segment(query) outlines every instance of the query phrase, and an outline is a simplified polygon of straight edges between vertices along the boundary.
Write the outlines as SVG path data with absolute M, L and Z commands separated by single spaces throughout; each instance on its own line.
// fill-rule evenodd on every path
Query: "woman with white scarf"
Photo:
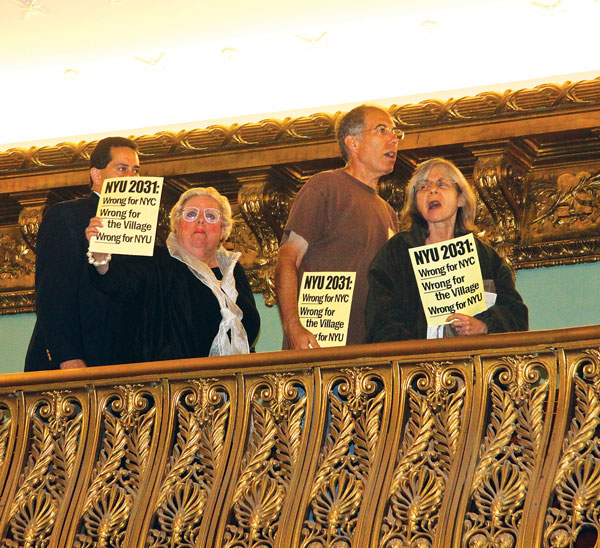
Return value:
M 122 363 L 248 353 L 258 333 L 260 320 L 246 275 L 238 260 L 240 253 L 233 253 L 223 249 L 222 244 L 230 234 L 233 223 L 230 204 L 227 199 L 211 187 L 190 189 L 182 194 L 170 213 L 170 231 L 166 248 L 156 245 L 153 257 L 116 256 L 111 260 L 107 254 L 88 252 L 91 279 L 95 287 L 115 300 L 126 304 L 128 315 L 122 343 Z M 88 240 L 98 234 L 103 219 L 94 216 L 86 230 Z

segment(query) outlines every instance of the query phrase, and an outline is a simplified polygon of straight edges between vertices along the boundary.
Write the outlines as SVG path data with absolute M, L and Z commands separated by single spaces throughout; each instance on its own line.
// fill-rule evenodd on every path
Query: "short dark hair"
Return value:
M 111 160 L 111 148 L 116 147 L 124 147 L 129 148 L 137 152 L 137 146 L 135 142 L 130 139 L 122 137 L 108 137 L 99 141 L 90 156 L 90 168 L 104 169 Z

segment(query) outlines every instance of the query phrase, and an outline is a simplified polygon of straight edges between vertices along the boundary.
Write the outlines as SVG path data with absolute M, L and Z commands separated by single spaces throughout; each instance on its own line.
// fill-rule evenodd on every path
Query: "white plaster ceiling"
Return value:
M 600 0 L 228 0 L 0 0 L 0 150 L 16 145 L 54 143 L 110 133 L 137 134 L 164 129 L 190 129 L 218 122 L 228 123 L 317 112 L 367 101 L 387 104 L 525 85 L 595 77 L 600 73 L 595 40 L 600 14 Z

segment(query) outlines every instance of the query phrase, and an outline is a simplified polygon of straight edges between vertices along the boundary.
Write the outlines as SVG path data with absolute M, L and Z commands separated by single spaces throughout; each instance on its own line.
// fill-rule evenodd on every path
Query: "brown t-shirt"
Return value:
M 284 241 L 291 230 L 308 241 L 308 248 L 298 270 L 298 280 L 300 284 L 304 272 L 337 271 L 347 271 L 356 272 L 356 280 L 350 317 L 347 344 L 362 344 L 366 338 L 364 319 L 364 309 L 367 292 L 367 269 L 376 252 L 397 230 L 397 215 L 391 206 L 380 197 L 374 189 L 354 178 L 342 169 L 318 173 L 306 183 L 295 198 L 285 229 Z

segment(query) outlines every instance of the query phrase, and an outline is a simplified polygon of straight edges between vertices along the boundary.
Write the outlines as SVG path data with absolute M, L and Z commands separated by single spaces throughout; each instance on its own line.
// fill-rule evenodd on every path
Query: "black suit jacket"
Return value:
M 121 325 L 121 307 L 93 287 L 89 279 L 86 254 L 88 242 L 85 236 L 85 229 L 96 212 L 99 199 L 95 192 L 86 198 L 64 202 L 52 206 L 44 216 L 37 236 L 35 282 L 37 319 L 26 357 L 25 372 L 60 368 L 60 362 L 72 359 L 83 359 L 88 366 L 105 365 L 119 362 L 118 342 Z

